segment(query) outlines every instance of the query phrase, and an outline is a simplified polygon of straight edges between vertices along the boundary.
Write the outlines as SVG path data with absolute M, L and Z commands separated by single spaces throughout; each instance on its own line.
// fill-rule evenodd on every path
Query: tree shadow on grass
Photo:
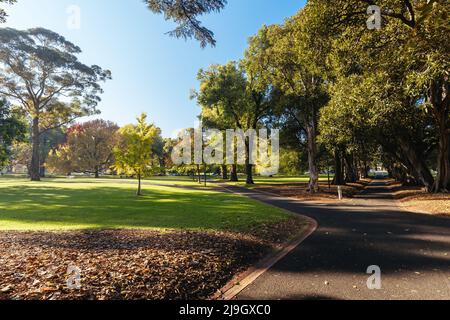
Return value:
M 152 228 L 175 229 L 206 229 L 225 230 L 243 227 L 270 220 L 265 213 L 255 209 L 255 203 L 244 198 L 211 190 L 196 190 L 189 188 L 179 187 L 146 188 L 144 197 L 135 197 L 133 188 L 123 187 L 112 187 L 100 185 L 91 188 L 87 185 L 80 189 L 58 184 L 58 188 L 44 185 L 37 186 L 29 185 L 17 187 L 4 188 L 0 194 L 0 205 L 4 203 L 4 210 L 0 211 L 0 220 L 9 225 L 21 224 L 24 230 L 28 225 L 32 230 L 34 225 L 39 224 L 38 230 L 44 225 L 44 229 L 61 229 L 74 227 L 79 229 L 88 228 Z M 256 209 L 265 206 L 257 203 Z

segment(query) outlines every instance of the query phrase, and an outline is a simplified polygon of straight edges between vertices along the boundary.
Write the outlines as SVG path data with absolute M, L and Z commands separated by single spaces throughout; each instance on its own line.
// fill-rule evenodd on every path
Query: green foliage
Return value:
M 283 149 L 280 152 L 280 174 L 288 176 L 296 176 L 302 174 L 301 152 L 297 150 Z
M 303 146 L 307 148 L 309 171 L 311 176 L 310 189 L 314 193 L 318 188 L 318 163 L 317 126 L 319 111 L 328 101 L 326 74 L 323 65 L 327 52 L 323 43 L 327 43 L 327 39 L 316 29 L 310 14 L 311 9 L 309 5 L 295 16 L 289 19 L 282 25 L 276 25 L 262 28 L 257 35 L 251 38 L 249 47 L 246 52 L 246 60 L 247 72 L 255 74 L 254 82 L 256 86 L 260 85 L 259 89 L 270 88 L 269 94 L 271 98 L 269 106 L 278 126 L 290 132 L 284 136 L 297 137 L 298 143 L 294 147 Z
M 1 28 L 0 33 L 0 63 L 2 67 L 0 74 L 0 92 L 21 105 L 31 118 L 38 114 L 44 119 L 49 119 L 44 121 L 42 131 L 53 127 L 60 122 L 51 120 L 62 120 L 66 122 L 74 116 L 78 116 L 95 113 L 95 107 L 100 100 L 98 95 L 103 92 L 98 83 L 111 78 L 111 73 L 95 65 L 90 67 L 81 63 L 76 56 L 81 53 L 81 49 L 58 34 L 43 28 L 36 28 L 23 31 L 10 28 Z M 62 103 L 55 100 L 62 95 L 72 98 L 72 103 Z M 45 122 L 49 122 L 48 127 Z
M 0 168 L 8 163 L 10 159 L 11 152 L 11 148 L 13 143 L 24 139 L 26 127 L 24 123 L 19 119 L 18 115 L 11 113 L 10 106 L 8 102 L 4 99 L 0 101 Z
M 120 174 L 124 174 L 130 176 L 137 176 L 139 180 L 153 172 L 159 165 L 156 160 L 153 147 L 156 139 L 161 133 L 160 129 L 155 126 L 156 125 L 146 123 L 147 118 L 147 114 L 143 114 L 137 119 L 138 123 L 134 125 L 131 124 L 123 127 L 119 130 L 120 141 L 118 146 L 114 148 L 114 153 L 116 160 L 114 167 L 118 172 Z M 137 193 L 140 195 L 140 185 Z
M 271 86 L 264 75 L 265 71 L 263 67 L 249 58 L 246 58 L 239 63 L 231 62 L 225 65 L 212 65 L 206 70 L 200 70 L 198 77 L 200 84 L 200 91 L 193 95 L 202 109 L 201 119 L 205 120 L 207 126 L 212 126 L 219 125 L 214 129 L 239 129 L 245 131 L 252 129 L 257 129 L 262 126 L 264 119 L 268 116 L 271 106 Z M 250 153 L 248 139 L 246 137 L 246 155 L 245 153 L 246 164 L 247 184 L 253 184 L 253 169 L 250 163 Z
M 55 172 L 66 174 L 73 171 L 80 172 L 88 172 L 95 173 L 98 178 L 99 173 L 109 169 L 114 162 L 113 149 L 118 144 L 118 137 L 117 132 L 119 128 L 116 124 L 103 120 L 94 120 L 84 123 L 75 125 L 67 130 L 66 138 L 66 142 L 51 151 L 46 164 L 48 168 Z
M 390 157 L 384 156 L 386 166 L 400 168 L 406 171 L 402 176 L 412 176 L 430 189 L 434 180 L 426 163 L 440 167 L 441 176 L 438 190 L 446 189 L 445 185 L 450 185 L 450 166 L 448 148 L 441 147 L 448 144 L 450 129 L 449 104 L 443 93 L 449 89 L 448 72 L 450 67 L 448 54 L 449 50 L 448 40 L 449 22 L 448 17 L 449 1 L 374 1 L 381 7 L 384 20 L 382 29 L 377 31 L 368 30 L 365 23 L 367 16 L 364 11 L 368 4 L 363 1 L 325 1 L 317 0 L 310 3 L 317 21 L 334 32 L 329 33 L 331 46 L 328 57 L 331 68 L 329 79 L 332 84 L 330 88 L 331 101 L 322 112 L 320 121 L 321 139 L 332 149 L 343 149 L 363 159 L 365 153 L 375 153 L 378 144 Z M 439 148 L 440 160 L 431 161 L 430 156 L 435 148 Z M 337 11 L 337 6 L 343 9 Z
M 172 36 L 179 38 L 194 38 L 199 41 L 203 48 L 209 45 L 215 46 L 216 42 L 214 38 L 214 33 L 200 24 L 201 23 L 197 17 L 208 13 L 221 11 L 227 3 L 227 0 L 145 0 L 150 10 L 159 14 L 164 14 L 166 20 L 171 20 L 178 24 L 177 28 L 169 33 Z
M 207 125 L 212 126 L 219 125 L 216 129 L 224 129 L 237 128 L 246 129 L 247 119 L 249 115 L 250 108 L 249 97 L 247 93 L 247 81 L 244 72 L 236 62 L 230 62 L 225 65 L 212 65 L 206 70 L 200 70 L 198 76 L 200 83 L 200 91 L 194 95 L 198 103 L 202 108 L 202 117 L 206 122 Z

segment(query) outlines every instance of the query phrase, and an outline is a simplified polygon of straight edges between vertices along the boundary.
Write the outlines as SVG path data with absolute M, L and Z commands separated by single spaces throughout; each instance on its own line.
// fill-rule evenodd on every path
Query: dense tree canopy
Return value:
M 199 78 L 201 84 L 198 102 L 202 107 L 202 117 L 217 126 L 219 119 L 230 119 L 237 128 L 250 128 L 247 123 L 281 128 L 285 150 L 299 150 L 298 154 L 308 154 L 311 192 L 317 190 L 322 151 L 327 157 L 335 156 L 335 183 L 352 182 L 368 175 L 369 168 L 383 166 L 396 178 L 404 182 L 420 184 L 435 192 L 450 190 L 449 40 L 450 20 L 448 16 L 450 5 L 449 1 L 345 0 L 310 0 L 304 9 L 280 25 L 264 26 L 250 41 L 239 70 L 238 65 L 212 66 L 207 72 L 201 71 Z M 371 5 L 381 6 L 382 29 L 372 30 L 367 25 Z M 246 111 L 257 116 L 248 118 L 257 122 L 244 122 L 241 117 Z
M 393 160 L 390 164 L 402 169 L 400 176 L 412 178 L 434 191 L 448 191 L 450 183 L 450 144 L 449 87 L 448 74 L 450 67 L 448 37 L 450 27 L 448 12 L 450 4 L 446 1 L 379 1 L 384 18 L 382 29 L 375 32 L 368 30 L 363 22 L 367 17 L 362 11 L 365 5 L 354 1 L 346 7 L 347 1 L 311 1 L 310 5 L 317 6 L 316 19 L 334 31 L 330 36 L 331 49 L 329 55 L 332 72 L 330 79 L 334 83 L 331 102 L 326 112 L 322 114 L 322 132 L 330 137 L 330 128 L 334 128 L 335 136 L 353 141 L 344 143 L 347 150 L 356 141 L 365 146 L 374 139 Z M 435 180 L 432 174 L 431 168 L 438 172 Z M 342 11 L 333 10 L 333 6 L 343 7 Z M 359 130 L 359 128 L 373 128 L 378 130 Z M 350 116 L 341 118 L 336 118 L 346 113 Z M 355 118 L 361 120 L 353 124 Z M 333 117 L 337 122 L 330 121 Z

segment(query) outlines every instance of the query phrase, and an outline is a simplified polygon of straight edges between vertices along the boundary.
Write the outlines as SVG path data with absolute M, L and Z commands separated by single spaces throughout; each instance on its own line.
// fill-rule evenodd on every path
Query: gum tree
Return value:
M 41 28 L 36 28 L 23 31 L 10 28 L 2 28 L 0 32 L 0 93 L 21 107 L 31 124 L 32 156 L 30 177 L 32 181 L 40 181 L 39 169 L 41 164 L 39 153 L 40 135 L 47 131 L 70 123 L 77 118 L 98 113 L 96 107 L 100 100 L 99 95 L 103 92 L 99 83 L 111 78 L 111 71 L 104 70 L 98 66 L 88 66 L 80 62 L 77 57 L 81 52 L 80 48 L 53 31 Z

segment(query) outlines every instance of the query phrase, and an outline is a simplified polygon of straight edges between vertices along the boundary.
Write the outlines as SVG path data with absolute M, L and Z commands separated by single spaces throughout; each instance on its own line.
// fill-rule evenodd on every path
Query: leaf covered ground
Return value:
M 413 211 L 415 210 L 428 213 L 435 215 L 450 216 L 450 194 L 429 194 L 424 193 L 406 197 L 400 201 L 400 204 L 408 209 Z
M 338 197 L 338 186 L 333 185 L 329 186 L 325 183 L 320 183 L 320 188 L 319 192 L 313 194 L 309 192 L 307 183 L 295 183 L 297 184 L 279 185 L 263 185 L 255 187 L 259 190 L 267 192 L 278 195 L 278 196 L 295 198 L 300 200 L 311 201 L 317 201 L 336 200 Z M 357 194 L 363 190 L 366 183 L 365 181 L 359 181 L 358 183 L 348 184 L 345 186 L 341 186 L 344 197 L 352 197 Z
M 270 252 L 274 245 L 287 240 L 298 233 L 304 226 L 302 219 L 294 218 L 279 223 L 252 230 L 248 234 L 225 232 L 199 232 L 185 231 L 163 232 L 144 230 L 94 230 L 59 232 L 0 232 L 0 300 L 21 299 L 44 300 L 85 299 L 89 300 L 178 299 L 207 299 L 240 272 L 246 269 Z M 80 271 L 80 289 L 68 287 L 77 283 L 75 273 L 68 273 L 70 266 Z

